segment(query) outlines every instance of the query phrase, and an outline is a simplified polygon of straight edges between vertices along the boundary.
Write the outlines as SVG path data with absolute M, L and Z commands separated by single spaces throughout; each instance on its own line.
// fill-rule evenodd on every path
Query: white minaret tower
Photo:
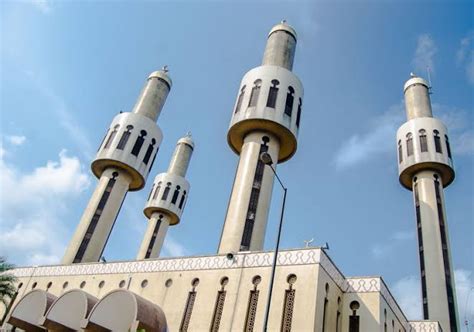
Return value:
M 401 184 L 406 188 L 413 191 L 416 214 L 418 236 L 424 319 L 440 321 L 443 331 L 458 332 L 458 327 L 454 280 L 445 208 L 443 188 L 449 185 L 455 178 L 450 147 L 446 127 L 440 120 L 433 118 L 430 99 L 429 85 L 425 80 L 413 75 L 405 84 L 404 89 L 406 109 L 408 121 L 400 127 L 397 133 L 398 148 L 399 178 Z
M 149 195 L 144 211 L 144 214 L 149 218 L 147 229 L 138 253 L 137 258 L 139 260 L 158 257 L 160 253 L 168 227 L 179 223 L 184 209 L 187 198 L 189 196 L 190 184 L 185 178 L 186 174 L 194 148 L 194 143 L 189 132 L 185 137 L 181 138 L 178 142 L 172 158 L 167 172 L 157 175 Z
M 218 250 L 219 253 L 262 250 L 264 239 L 274 178 L 273 172 L 261 162 L 259 157 L 261 153 L 268 152 L 274 161 L 279 163 L 290 159 L 296 151 L 303 96 L 303 87 L 299 79 L 292 71 L 297 37 L 294 29 L 284 21 L 272 28 L 269 34 L 262 65 L 247 72 L 241 82 L 227 138 L 230 146 L 240 157 Z
M 156 122 L 170 90 L 172 83 L 165 66 L 163 70 L 153 72 L 149 77 L 131 113 L 121 113 L 114 118 L 91 166 L 93 173 L 100 180 L 91 198 L 62 260 L 62 264 L 99 261 L 122 204 L 128 191 L 137 191 L 144 187 L 146 179 L 152 166 L 162 140 L 162 133 Z

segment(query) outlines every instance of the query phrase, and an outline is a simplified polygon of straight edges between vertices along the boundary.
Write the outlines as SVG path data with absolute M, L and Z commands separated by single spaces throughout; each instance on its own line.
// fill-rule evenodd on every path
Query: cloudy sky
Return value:
M 382 274 L 410 319 L 420 318 L 417 242 L 411 193 L 398 184 L 394 133 L 405 120 L 402 88 L 411 71 L 425 77 L 429 66 L 433 88 L 432 101 L 435 115 L 443 120 L 449 128 L 457 175 L 455 182 L 445 191 L 452 252 L 456 275 L 461 323 L 466 316 L 474 323 L 474 305 L 466 312 L 467 295 L 473 286 L 474 117 L 473 113 L 474 47 L 473 6 L 468 2 L 322 2 L 131 2 L 66 2 L 39 0 L 0 3 L 1 105 L 0 188 L 1 197 L 0 253 L 17 265 L 54 264 L 59 261 L 97 182 L 89 170 L 90 161 L 112 119 L 119 111 L 130 111 L 148 74 L 168 64 L 174 85 L 158 123 L 165 136 L 146 189 L 128 195 L 105 252 L 107 260 L 134 259 L 147 223 L 142 211 L 154 175 L 166 169 L 177 139 L 191 129 L 197 144 L 188 176 L 193 188 L 180 226 L 170 228 L 163 251 L 164 256 L 212 254 L 216 251 L 238 159 L 227 146 L 226 133 L 240 80 L 246 71 L 260 64 L 267 33 L 274 24 L 285 18 L 295 27 L 299 36 L 294 71 L 304 83 L 305 93 L 298 152 L 291 160 L 279 166 L 278 171 L 289 189 L 282 246 L 286 248 L 302 247 L 305 241 L 314 238 L 314 245 L 330 244 L 329 254 L 346 276 Z M 275 186 L 265 248 L 272 249 L 282 192 Z

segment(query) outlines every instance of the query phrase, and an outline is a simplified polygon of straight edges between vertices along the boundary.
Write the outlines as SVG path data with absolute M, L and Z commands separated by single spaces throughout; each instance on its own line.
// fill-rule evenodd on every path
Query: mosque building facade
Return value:
M 263 160 L 262 153 L 266 153 L 276 164 L 287 161 L 295 154 L 303 104 L 303 84 L 292 71 L 298 34 L 284 21 L 272 28 L 268 37 L 262 64 L 246 73 L 239 88 L 227 136 L 228 143 L 239 159 L 218 249 L 216 255 L 168 258 L 158 258 L 168 227 L 178 225 L 190 194 L 190 184 L 185 177 L 195 145 L 190 133 L 179 140 L 167 171 L 156 176 L 144 208 L 148 225 L 135 261 L 101 262 L 101 257 L 127 192 L 142 189 L 151 170 L 163 136 L 156 122 L 173 85 L 166 68 L 150 74 L 132 112 L 118 114 L 113 120 L 91 166 L 98 182 L 60 265 L 16 268 L 11 272 L 18 277 L 16 297 L 0 312 L 4 317 L 2 331 L 262 331 L 268 309 L 268 331 L 367 332 L 459 332 L 459 326 L 443 189 L 454 180 L 454 172 L 447 129 L 441 121 L 433 117 L 428 82 L 414 75 L 406 82 L 404 90 L 408 120 L 397 132 L 400 184 L 413 192 L 419 246 L 420 274 L 424 321 L 409 321 L 381 277 L 347 277 L 340 271 L 322 247 L 310 247 L 280 251 L 277 257 L 273 288 L 270 290 L 274 252 L 262 251 L 275 174 Z

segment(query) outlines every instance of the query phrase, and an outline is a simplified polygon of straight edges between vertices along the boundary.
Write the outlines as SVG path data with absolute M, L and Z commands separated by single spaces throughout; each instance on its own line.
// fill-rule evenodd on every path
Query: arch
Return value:
M 276 86 L 280 83 L 278 80 L 274 79 L 271 82 L 272 86 L 269 88 L 269 92 L 267 100 L 266 107 L 273 108 L 275 108 L 276 104 L 277 97 L 279 88 Z
M 103 297 L 93 308 L 89 316 L 88 320 L 83 322 L 82 327 L 86 330 L 96 330 L 123 331 L 143 329 L 149 332 L 163 332 L 167 331 L 167 326 L 166 317 L 161 308 L 157 305 L 128 290 L 118 289 L 110 292 Z M 113 318 L 109 313 L 114 313 Z
M 240 110 L 245 93 L 246 84 L 245 86 L 244 84 L 240 91 L 234 112 L 234 114 L 240 111 Z
M 186 192 L 184 189 L 183 193 L 183 197 L 182 195 L 179 205 L 179 209 L 182 209 L 183 208 L 186 197 Z
M 426 132 L 424 129 L 420 129 L 419 131 L 419 135 L 420 143 L 421 152 L 428 152 L 428 146 Z
M 447 135 L 445 135 L 445 140 L 448 156 L 451 160 L 452 158 L 452 157 L 450 145 L 449 140 Z
M 259 291 L 257 288 L 260 283 L 262 279 L 260 275 L 257 275 L 252 278 L 252 283 L 254 287 L 250 292 L 249 297 L 247 309 L 245 323 L 244 327 L 244 331 L 253 331 L 255 322 L 257 307 L 258 303 Z
M 259 79 L 258 79 L 254 81 L 254 85 L 252 88 L 252 89 L 249 101 L 248 107 L 255 107 L 257 104 L 261 88 L 261 83 L 263 82 Z
M 117 145 L 117 149 L 122 150 L 124 149 L 127 143 L 132 131 L 134 127 L 131 125 L 127 125 L 126 129 L 123 133 L 118 144 Z
M 402 163 L 403 161 L 403 150 L 401 140 L 399 140 L 398 143 L 398 155 L 399 163 Z
M 352 315 L 349 316 L 349 332 L 359 332 L 360 326 L 360 318 L 358 314 L 357 316 L 357 311 L 360 307 L 360 305 L 358 301 L 352 301 L 349 306 L 351 311 L 352 311 Z
M 181 332 L 185 332 L 188 330 L 191 317 L 194 305 L 195 300 L 197 295 L 196 288 L 199 284 L 199 278 L 194 278 L 191 283 L 192 289 L 188 294 L 188 296 L 185 308 L 179 330 Z
M 140 136 L 138 136 L 135 142 L 131 152 L 132 155 L 137 156 L 139 155 L 140 151 L 146 137 L 147 133 L 145 130 L 141 130 L 140 132 Z
M 410 132 L 408 133 L 407 133 L 406 137 L 407 155 L 408 156 L 409 156 L 413 155 L 414 151 L 413 142 L 413 136 L 411 132 Z
M 171 182 L 167 182 L 167 185 L 166 186 L 163 194 L 161 200 L 167 200 L 167 198 L 169 194 L 171 187 Z
M 41 320 L 41 325 L 45 327 L 49 330 L 64 331 L 76 331 L 81 329 L 81 324 L 84 319 L 86 319 L 95 304 L 97 303 L 98 299 L 91 295 L 81 290 L 76 289 L 66 292 L 56 299 L 45 315 Z
M 117 125 L 115 125 L 112 131 L 107 139 L 107 140 L 104 146 L 104 149 L 106 149 L 110 147 L 111 143 L 114 139 L 117 133 L 120 126 L 118 123 Z
M 302 104 L 302 100 L 303 99 L 299 98 L 298 108 L 296 122 L 296 126 L 299 128 L 301 118 Z
M 155 192 L 153 196 L 153 199 L 156 199 L 158 196 L 159 192 L 161 188 L 162 181 L 159 181 L 156 187 Z
M 148 147 L 143 160 L 143 162 L 146 166 L 148 163 L 154 148 L 154 146 L 156 143 L 155 137 L 154 139 L 153 137 Z
M 441 140 L 440 136 L 439 135 L 439 131 L 435 129 L 436 130 L 433 130 L 434 139 L 435 143 L 435 149 L 437 153 L 442 153 Z
M 181 187 L 178 185 L 177 185 L 173 194 L 173 196 L 171 202 L 172 204 L 176 204 L 180 191 Z
M 16 305 L 9 316 L 6 320 L 9 324 L 26 331 L 45 331 L 40 325 L 40 320 L 51 306 L 57 297 L 42 290 L 32 290 L 24 296 Z
M 289 85 L 288 90 L 285 104 L 285 108 L 284 113 L 287 115 L 291 117 L 292 113 L 293 106 L 294 102 L 294 95 L 295 91 L 293 87 Z

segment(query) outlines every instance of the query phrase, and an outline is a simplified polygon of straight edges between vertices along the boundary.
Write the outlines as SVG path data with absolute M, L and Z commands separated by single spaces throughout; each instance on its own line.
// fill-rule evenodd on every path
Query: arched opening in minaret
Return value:
M 419 135 L 420 143 L 421 152 L 428 152 L 428 146 L 426 132 L 424 129 L 420 129 L 419 131 Z
M 285 108 L 284 113 L 289 116 L 291 117 L 292 113 L 293 106 L 294 102 L 294 93 L 295 91 L 293 87 L 289 85 L 288 90 L 285 104 Z
M 255 107 L 257 104 L 261 88 L 262 80 L 258 79 L 254 81 L 254 85 L 252 89 L 249 101 L 248 107 Z
M 277 86 L 280 82 L 277 80 L 275 79 L 271 81 L 272 86 L 269 88 L 269 92 L 266 106 L 270 108 L 275 108 L 276 104 L 277 97 L 279 88 Z
M 244 98 L 246 85 L 244 85 L 241 89 L 240 93 L 238 97 L 238 98 L 234 112 L 234 114 L 240 111 L 243 99 Z
M 127 131 L 124 131 L 117 146 L 117 149 L 122 150 L 124 149 L 127 143 L 132 131 L 134 127 L 131 125 L 127 125 L 126 130 Z
M 439 131 L 435 129 L 436 130 L 433 130 L 435 145 L 435 149 L 437 153 L 442 153 L 441 140 L 441 139 L 439 135 Z
M 114 139 L 117 133 L 120 126 L 118 123 L 117 125 L 115 125 L 113 130 L 110 134 L 104 146 L 104 149 L 106 149 L 110 147 L 111 143 Z
M 156 143 L 155 137 L 154 139 L 153 137 L 148 147 L 143 160 L 143 162 L 146 166 L 148 163 L 154 148 L 154 146 Z
M 144 130 L 141 130 L 140 132 L 140 136 L 138 136 L 135 142 L 131 152 L 132 155 L 137 156 L 139 155 L 140 151 L 145 139 L 145 137 L 147 134 L 148 133 Z
M 181 187 L 178 185 L 177 185 L 173 194 L 173 196 L 171 202 L 172 204 L 176 204 L 180 191 Z
M 414 151 L 413 141 L 413 137 L 412 133 L 407 133 L 406 137 L 407 155 L 408 156 L 409 156 L 413 155 Z

